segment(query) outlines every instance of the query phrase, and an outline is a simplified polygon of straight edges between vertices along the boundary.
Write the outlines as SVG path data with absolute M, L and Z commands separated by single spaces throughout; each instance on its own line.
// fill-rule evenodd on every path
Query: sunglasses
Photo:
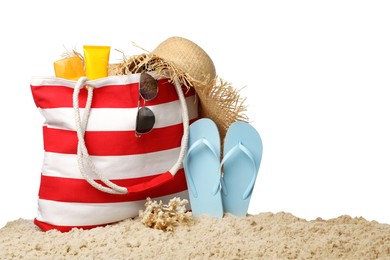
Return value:
M 153 129 L 155 122 L 155 116 L 152 110 L 145 106 L 146 101 L 150 101 L 156 97 L 158 92 L 158 81 L 148 74 L 144 72 L 140 74 L 139 94 L 138 105 L 138 110 L 136 120 L 136 129 L 135 134 L 138 138 L 143 134 L 149 133 Z M 143 105 L 144 106 L 140 107 L 141 99 L 143 99 Z

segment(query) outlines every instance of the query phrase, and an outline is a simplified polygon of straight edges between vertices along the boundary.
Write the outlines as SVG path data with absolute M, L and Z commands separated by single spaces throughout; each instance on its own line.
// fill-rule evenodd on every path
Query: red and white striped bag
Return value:
M 32 94 L 37 107 L 45 119 L 43 127 L 44 151 L 44 160 L 41 175 L 38 204 L 38 215 L 33 222 L 43 230 L 56 229 L 65 232 L 75 227 L 87 229 L 116 222 L 139 214 L 139 210 L 143 208 L 147 197 L 166 202 L 173 197 L 188 198 L 187 187 L 182 162 L 187 146 L 189 121 L 198 119 L 198 111 L 193 90 L 183 92 L 181 85 L 177 82 L 172 83 L 167 79 L 158 79 L 158 96 L 145 104 L 155 113 L 156 123 L 152 131 L 139 137 L 135 136 L 135 124 L 138 107 L 140 73 L 125 76 L 115 76 L 89 81 L 84 77 L 77 82 L 53 77 L 32 78 L 31 83 Z

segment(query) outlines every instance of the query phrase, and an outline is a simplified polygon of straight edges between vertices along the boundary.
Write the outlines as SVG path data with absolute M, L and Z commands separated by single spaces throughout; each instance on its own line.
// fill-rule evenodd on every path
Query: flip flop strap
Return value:
M 227 161 L 232 157 L 234 153 L 240 152 L 240 151 L 244 153 L 250 161 L 253 169 L 253 175 L 251 180 L 248 186 L 243 195 L 242 199 L 244 200 L 248 198 L 252 191 L 256 180 L 256 173 L 257 173 L 255 160 L 254 159 L 253 153 L 248 149 L 239 141 L 239 143 L 232 148 L 229 152 L 227 152 L 222 161 L 220 165 L 220 169 L 222 172 L 222 168 L 226 161 Z M 227 189 L 226 185 L 223 180 L 223 178 L 221 178 L 222 191 L 224 195 L 227 195 Z
M 215 158 L 219 161 L 220 160 L 218 155 L 213 146 L 207 139 L 203 138 L 201 138 L 193 143 L 190 148 L 189 148 L 187 153 L 187 157 L 189 157 L 194 150 L 203 146 L 207 147 L 212 153 Z M 197 198 L 198 194 L 192 178 L 191 174 L 187 174 L 188 184 L 195 198 Z M 218 191 L 220 187 L 220 183 L 219 181 L 212 191 L 212 195 L 214 196 Z M 188 169 L 188 160 L 184 160 L 185 168 Z

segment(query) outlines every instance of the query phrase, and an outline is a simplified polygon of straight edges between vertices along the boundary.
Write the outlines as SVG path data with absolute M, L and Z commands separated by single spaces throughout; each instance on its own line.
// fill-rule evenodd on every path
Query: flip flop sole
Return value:
M 262 156 L 262 142 L 259 133 L 250 124 L 239 121 L 232 124 L 229 128 L 226 135 L 224 145 L 224 158 L 222 162 L 223 166 L 222 189 L 222 195 L 224 211 L 237 216 L 246 216 L 253 189 L 257 176 Z
M 220 137 L 217 127 L 214 122 L 209 119 L 202 118 L 190 125 L 189 135 L 188 152 L 184 159 L 184 169 L 187 182 L 190 201 L 192 212 L 194 216 L 207 215 L 217 217 L 223 217 L 222 201 L 220 187 L 220 180 L 221 176 L 220 171 Z

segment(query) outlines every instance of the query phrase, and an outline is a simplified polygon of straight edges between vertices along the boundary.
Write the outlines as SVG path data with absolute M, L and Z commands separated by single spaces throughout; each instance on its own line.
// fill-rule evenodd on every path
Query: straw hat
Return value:
M 121 64 L 110 65 L 110 75 L 121 75 L 134 73 L 138 73 L 142 71 L 153 71 L 158 75 L 178 80 L 188 88 L 193 87 L 198 95 L 200 102 L 200 116 L 212 119 L 218 126 L 222 138 L 223 139 L 229 126 L 234 122 L 238 120 L 247 121 L 247 117 L 242 113 L 247 109 L 244 103 L 245 100 L 240 97 L 239 90 L 235 89 L 228 83 L 217 76 L 214 64 L 210 57 L 203 49 L 193 42 L 187 39 L 180 37 L 170 37 L 158 45 L 152 52 L 126 58 Z
M 184 38 L 178 37 L 171 37 L 159 44 L 152 53 L 152 54 L 173 64 L 180 70 L 188 75 L 191 79 L 193 83 L 199 84 L 205 86 L 211 84 L 216 77 L 216 72 L 215 67 L 213 62 L 207 53 L 201 48 L 197 45 L 191 41 Z

